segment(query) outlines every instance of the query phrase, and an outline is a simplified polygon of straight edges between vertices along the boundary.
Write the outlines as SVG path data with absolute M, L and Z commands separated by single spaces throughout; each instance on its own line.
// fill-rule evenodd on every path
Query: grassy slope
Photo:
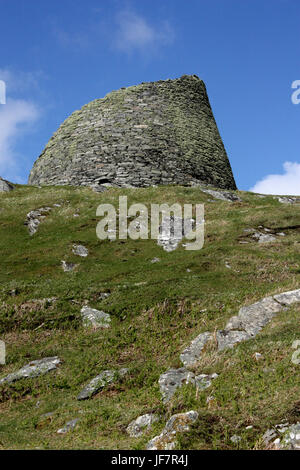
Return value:
M 286 419 L 292 423 L 300 419 L 299 385 L 299 366 L 291 364 L 292 340 L 300 339 L 299 316 L 300 310 L 296 307 L 279 315 L 257 338 L 219 355 L 213 349 L 205 352 L 196 372 L 201 373 L 216 372 L 220 374 L 209 389 L 197 394 L 191 385 L 181 388 L 167 407 L 162 406 L 158 385 L 158 376 L 171 367 L 180 367 L 179 353 L 200 332 L 224 327 L 227 319 L 238 312 L 240 306 L 252 303 L 264 296 L 300 287 L 300 257 L 299 228 L 287 229 L 300 224 L 299 207 L 281 204 L 271 197 L 262 198 L 243 192 L 243 203 L 209 202 L 211 198 L 197 189 L 170 186 L 144 189 L 111 190 L 103 194 L 97 194 L 88 189 L 19 187 L 12 193 L 0 195 L 0 242 L 1 258 L 0 281 L 0 336 L 7 344 L 7 364 L 0 367 L 1 378 L 32 360 L 57 354 L 63 361 L 58 371 L 32 380 L 24 380 L 0 389 L 0 448 L 28 449 L 32 448 L 143 449 L 147 441 L 162 429 L 165 419 L 155 425 L 150 433 L 142 438 L 130 438 L 125 431 L 129 422 L 142 414 L 153 411 L 168 415 L 191 409 L 197 410 L 201 417 L 192 432 L 180 438 L 181 449 L 227 449 L 237 447 L 229 439 L 234 434 L 242 435 L 241 448 L 262 448 L 261 435 L 270 426 Z M 206 225 L 205 245 L 201 251 L 187 251 L 182 247 L 171 253 L 166 253 L 152 241 L 99 241 L 96 236 L 96 208 L 102 201 L 117 204 L 120 194 L 128 196 L 128 202 L 157 203 L 205 203 Z M 120 366 L 130 368 L 130 375 L 117 385 L 109 387 L 85 402 L 77 402 L 76 396 L 84 384 L 103 370 Z M 112 315 L 111 330 L 88 330 L 81 327 L 80 308 L 87 300 L 92 307 L 102 309 Z M 261 226 L 283 230 L 287 235 L 268 245 L 238 243 L 244 228 Z M 61 202 L 40 225 L 37 233 L 31 238 L 23 223 L 29 210 Z M 62 436 L 55 432 L 75 416 L 81 418 L 75 431 Z M 72 255 L 72 243 L 81 243 L 88 247 L 90 254 L 86 259 Z M 32 300 L 57 296 L 58 302 L 40 309 Z M 79 264 L 75 272 L 65 274 L 60 265 L 62 259 Z M 100 293 L 109 291 L 112 295 L 105 300 L 100 300 Z M 259 351 L 264 358 L 257 362 L 252 355 Z M 153 257 L 160 257 L 161 263 L 150 264 Z M 211 394 L 215 397 L 208 407 L 206 400 Z M 10 296 L 11 289 L 17 289 L 17 296 Z M 51 418 L 42 416 L 53 411 Z M 245 431 L 247 425 L 252 425 L 253 429 Z M 226 260 L 233 269 L 225 267 Z M 78 211 L 81 217 L 72 217 Z

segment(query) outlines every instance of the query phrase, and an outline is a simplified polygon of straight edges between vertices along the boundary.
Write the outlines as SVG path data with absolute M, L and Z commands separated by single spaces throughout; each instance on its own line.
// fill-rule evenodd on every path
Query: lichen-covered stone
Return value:
M 83 257 L 87 257 L 89 252 L 88 253 L 88 249 L 82 245 L 80 245 L 74 244 L 72 250 L 73 253 L 78 256 Z
M 16 372 L 10 374 L 0 380 L 0 385 L 7 383 L 12 383 L 18 380 L 25 378 L 33 378 L 46 373 L 57 368 L 57 366 L 60 362 L 60 359 L 56 356 L 54 357 L 48 357 L 38 360 L 33 361 L 23 367 Z
M 88 384 L 80 393 L 77 398 L 79 400 L 84 400 L 90 398 L 100 390 L 106 386 L 113 383 L 128 373 L 128 369 L 124 368 L 118 370 L 106 370 L 102 372 L 97 376 L 91 380 Z
M 300 302 L 300 289 L 296 289 L 298 290 L 289 291 L 279 294 L 273 296 L 276 301 L 284 305 L 286 305 L 288 306 L 298 302 Z
M 39 225 L 41 222 L 41 220 L 45 218 L 51 210 L 51 207 L 43 207 L 36 210 L 30 211 L 27 215 L 27 216 L 26 220 L 24 224 L 27 225 L 29 232 L 30 236 L 36 233 Z
M 80 419 L 76 418 L 68 422 L 61 428 L 56 432 L 59 434 L 65 434 L 75 429 L 76 425 L 79 420 Z
M 81 313 L 83 321 L 84 326 L 88 327 L 91 326 L 94 328 L 108 328 L 110 327 L 111 319 L 110 315 L 102 311 L 88 307 L 89 306 L 85 306 L 81 309 Z
M 174 450 L 176 446 L 176 434 L 179 433 L 188 432 L 190 429 L 190 425 L 196 422 L 198 418 L 198 413 L 192 410 L 185 413 L 181 413 L 174 415 L 168 420 L 164 429 L 160 435 L 155 437 L 149 442 L 147 446 L 147 450 Z
M 202 333 L 192 341 L 190 345 L 181 353 L 180 358 L 185 367 L 191 367 L 197 364 L 201 355 L 201 353 L 205 345 L 209 340 L 212 337 L 212 333 L 208 332 L 203 332 L 205 333 Z
M 194 374 L 186 369 L 184 368 L 179 368 L 177 369 L 170 369 L 160 376 L 159 381 L 160 390 L 163 398 L 163 402 L 166 403 L 171 399 L 175 392 L 177 388 L 182 386 L 183 384 L 194 383 Z
M 78 185 L 91 186 L 95 189 L 108 185 L 124 187 L 143 187 L 160 184 L 182 184 L 203 183 L 226 189 L 236 189 L 231 167 L 212 112 L 204 83 L 196 76 L 185 75 L 178 79 L 146 83 L 112 92 L 102 98 L 85 105 L 80 111 L 75 111 L 57 130 L 32 168 L 29 179 L 29 184 L 61 185 Z
M 250 339 L 251 336 L 244 331 L 236 331 L 220 330 L 216 332 L 216 337 L 218 345 L 218 350 L 220 351 L 224 349 L 231 348 L 237 343 L 239 343 L 248 339 Z
M 132 437 L 137 437 L 141 436 L 144 432 L 149 430 L 153 423 L 158 421 L 159 419 L 158 415 L 152 414 L 146 414 L 141 416 L 140 416 L 129 424 L 126 430 L 128 434 Z
M 213 380 L 218 377 L 218 374 L 216 373 L 212 373 L 214 374 L 202 374 L 195 376 L 195 377 L 194 381 L 197 388 L 201 391 L 205 390 L 211 386 L 212 380 Z

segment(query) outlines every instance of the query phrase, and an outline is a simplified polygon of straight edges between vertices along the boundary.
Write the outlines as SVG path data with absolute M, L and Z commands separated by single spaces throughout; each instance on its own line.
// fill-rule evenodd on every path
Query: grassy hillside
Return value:
M 253 194 L 241 193 L 242 202 L 231 203 L 213 199 L 199 189 L 174 186 L 142 189 L 115 189 L 99 194 L 85 188 L 49 187 L 39 188 L 20 186 L 13 192 L 0 195 L 0 339 L 5 340 L 7 351 L 6 366 L 0 366 L 0 379 L 33 360 L 48 356 L 59 356 L 62 362 L 58 370 L 33 379 L 26 379 L 0 387 L 0 449 L 144 449 L 147 442 L 161 431 L 167 418 L 173 414 L 193 409 L 199 412 L 199 419 L 190 433 L 180 437 L 181 449 L 242 449 L 265 448 L 261 438 L 267 429 L 284 420 L 293 423 L 300 420 L 299 367 L 291 362 L 292 342 L 300 337 L 299 317 L 300 307 L 294 307 L 278 315 L 256 338 L 221 353 L 212 347 L 205 351 L 195 371 L 202 374 L 216 372 L 220 375 L 207 390 L 198 393 L 192 385 L 181 387 L 168 405 L 162 405 L 158 384 L 159 375 L 171 367 L 180 367 L 179 354 L 199 333 L 223 328 L 230 317 L 236 314 L 241 306 L 250 304 L 266 296 L 300 287 L 300 206 L 283 204 L 271 196 L 263 198 Z M 118 195 L 128 195 L 128 203 L 205 203 L 205 244 L 201 251 L 187 251 L 182 247 L 168 254 L 152 240 L 100 241 L 96 236 L 96 207 L 103 202 L 118 205 Z M 129 368 L 129 374 L 116 384 L 106 388 L 89 400 L 81 402 L 75 399 L 82 387 L 103 370 L 121 367 Z M 85 304 L 111 314 L 111 328 L 96 330 L 83 327 L 80 311 Z M 127 425 L 138 416 L 150 412 L 160 413 L 161 418 L 145 436 L 133 439 L 126 432 Z M 53 209 L 41 223 L 36 234 L 31 237 L 24 223 L 27 212 L 49 205 Z M 243 229 L 260 227 L 286 233 L 271 243 L 259 244 Z M 57 430 L 73 418 L 79 418 L 76 429 L 64 435 L 57 434 Z M 86 259 L 72 253 L 73 243 L 85 245 L 90 253 Z M 77 264 L 75 271 L 63 272 L 61 260 Z M 243 439 L 235 445 L 229 438 L 236 433 Z M 263 354 L 259 362 L 255 358 L 255 351 Z M 55 302 L 37 300 L 55 298 Z M 150 263 L 156 256 L 161 262 Z M 104 299 L 102 293 L 111 293 Z

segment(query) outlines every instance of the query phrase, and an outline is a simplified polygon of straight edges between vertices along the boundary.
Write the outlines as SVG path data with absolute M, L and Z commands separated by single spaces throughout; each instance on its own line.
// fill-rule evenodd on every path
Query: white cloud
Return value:
M 38 88 L 40 79 L 45 76 L 41 71 L 31 72 L 14 71 L 8 68 L 0 68 L 0 79 L 6 83 L 7 87 L 7 93 L 20 93 L 26 91 L 30 91 L 30 90 Z
M 0 176 L 19 182 L 23 182 L 19 175 L 22 173 L 23 156 L 16 152 L 16 144 L 19 138 L 28 130 L 28 126 L 36 120 L 39 114 L 37 107 L 32 103 L 22 100 L 7 100 L 7 105 L 0 105 Z
M 261 180 L 256 183 L 250 190 L 251 191 L 257 193 L 267 194 L 284 195 L 300 195 L 300 163 L 294 162 L 285 162 L 283 165 L 284 173 L 278 175 L 274 174 L 268 175 Z
M 149 46 L 151 48 L 158 46 L 169 45 L 174 41 L 174 31 L 166 20 L 159 26 L 150 25 L 144 18 L 132 12 L 124 11 L 117 15 L 116 21 L 117 23 L 117 29 L 114 44 L 115 47 L 122 51 L 129 52 L 136 50 L 148 50 Z
M 5 81 L 7 90 L 6 97 L 6 104 L 0 104 L 0 176 L 13 181 L 21 183 L 25 183 L 23 175 L 26 164 L 26 160 L 23 152 L 18 151 L 18 145 L 21 139 L 27 132 L 32 130 L 32 124 L 36 121 L 40 114 L 37 105 L 30 100 L 17 98 L 15 96 L 20 96 L 22 92 L 31 91 L 38 87 L 38 79 L 41 75 L 40 72 L 24 72 L 20 71 L 16 72 L 8 68 L 2 68 L 0 71 L 0 79 Z M 14 93 L 14 99 L 11 97 L 11 93 Z

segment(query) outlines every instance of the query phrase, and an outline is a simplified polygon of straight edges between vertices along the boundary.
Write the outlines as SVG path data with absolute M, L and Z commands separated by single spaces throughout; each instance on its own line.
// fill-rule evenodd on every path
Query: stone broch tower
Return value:
M 29 177 L 29 184 L 62 185 L 79 185 L 94 186 L 103 185 L 144 187 L 151 185 L 204 183 L 226 189 L 236 189 L 235 183 L 230 164 L 211 109 L 204 82 L 197 77 L 184 75 L 179 79 L 145 83 L 111 92 L 103 98 L 95 100 L 74 113 L 64 122 L 53 136 L 34 165 Z

